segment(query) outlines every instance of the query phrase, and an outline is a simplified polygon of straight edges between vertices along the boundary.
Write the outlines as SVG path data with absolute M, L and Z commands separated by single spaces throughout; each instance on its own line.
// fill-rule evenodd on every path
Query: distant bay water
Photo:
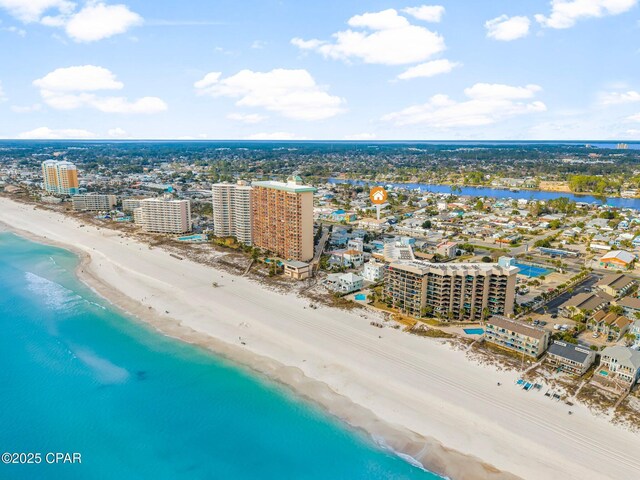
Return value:
M 389 452 L 379 449 L 365 437 L 280 388 L 197 348 L 163 336 L 114 310 L 73 275 L 78 258 L 64 250 L 31 242 L 10 233 L 0 232 L 0 448 L 1 452 L 78 452 L 83 456 L 81 465 L 0 465 L 0 478 L 13 480 L 122 479 L 187 480 L 212 479 L 236 480 L 253 479 L 431 479 L 441 478 L 418 468 Z
M 604 199 L 589 195 L 584 195 L 560 192 L 533 190 L 519 190 L 515 191 L 508 189 L 504 189 L 485 187 L 474 187 L 462 186 L 459 190 L 453 191 L 452 186 L 439 184 L 382 182 L 367 182 L 367 181 L 330 178 L 327 182 L 335 184 L 347 183 L 354 185 L 390 185 L 397 188 L 403 188 L 411 190 L 419 190 L 425 192 L 451 194 L 464 196 L 483 197 L 491 197 L 501 199 L 516 199 L 539 200 L 545 201 L 561 197 L 565 197 L 577 202 L 603 204 L 613 207 L 622 208 L 628 208 L 640 210 L 640 198 L 631 198 L 611 197 Z

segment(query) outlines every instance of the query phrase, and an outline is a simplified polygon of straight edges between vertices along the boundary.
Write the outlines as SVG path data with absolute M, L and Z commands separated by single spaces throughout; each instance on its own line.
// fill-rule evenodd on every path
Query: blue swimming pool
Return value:
M 366 300 L 366 295 L 364 294 L 356 294 L 355 297 L 356 300 L 362 301 Z
M 481 328 L 465 328 L 467 329 L 463 329 L 466 334 L 473 335 L 482 335 L 484 332 L 485 331 Z
M 553 272 L 553 270 L 548 269 L 541 267 L 514 262 L 513 265 L 520 269 L 519 275 L 530 277 L 538 277 L 549 274 Z

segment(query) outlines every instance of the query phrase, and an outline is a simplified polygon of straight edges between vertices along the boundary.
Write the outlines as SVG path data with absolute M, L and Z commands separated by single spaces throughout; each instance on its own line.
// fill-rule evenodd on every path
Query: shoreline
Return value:
M 398 452 L 411 456 L 435 472 L 455 479 L 572 478 L 627 478 L 640 464 L 633 453 L 640 445 L 638 437 L 577 406 L 570 420 L 563 406 L 521 392 L 512 385 L 517 374 L 475 364 L 465 354 L 435 340 L 416 337 L 389 329 L 377 330 L 368 325 L 373 314 L 361 315 L 324 307 L 307 309 L 308 300 L 295 296 L 286 296 L 260 287 L 256 282 L 186 260 L 179 261 L 160 249 L 149 251 L 147 246 L 110 229 L 92 227 L 78 228 L 78 220 L 0 197 L 0 221 L 37 242 L 56 245 L 80 255 L 79 273 L 82 280 L 114 305 L 166 335 L 199 346 L 281 384 L 356 429 Z M 245 348 L 237 343 L 238 333 L 248 340 Z M 212 278 L 221 282 L 220 288 L 211 289 Z M 171 318 L 157 312 L 170 311 Z M 496 381 L 504 382 L 497 390 Z
M 415 466 L 448 479 L 459 480 L 516 480 L 520 478 L 502 471 L 480 460 L 448 448 L 433 438 L 425 437 L 398 425 L 389 424 L 364 407 L 354 403 L 348 398 L 334 391 L 326 384 L 308 377 L 298 368 L 287 366 L 267 357 L 255 354 L 243 348 L 200 333 L 170 317 L 158 318 L 157 314 L 124 295 L 102 280 L 91 271 L 92 256 L 72 245 L 52 240 L 12 226 L 0 220 L 0 228 L 33 242 L 51 246 L 71 252 L 79 259 L 74 273 L 78 279 L 125 317 L 169 338 L 194 346 L 258 377 L 277 384 L 287 391 L 341 422 L 347 428 L 354 430 L 382 449 L 390 452 Z

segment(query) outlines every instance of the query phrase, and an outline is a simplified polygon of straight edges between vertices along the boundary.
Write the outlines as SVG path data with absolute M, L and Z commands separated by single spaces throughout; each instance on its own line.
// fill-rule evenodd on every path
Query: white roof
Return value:
M 622 250 L 612 250 L 601 257 L 601 260 L 606 260 L 615 258 L 622 261 L 626 263 L 631 263 L 635 259 L 634 255 L 626 251 Z

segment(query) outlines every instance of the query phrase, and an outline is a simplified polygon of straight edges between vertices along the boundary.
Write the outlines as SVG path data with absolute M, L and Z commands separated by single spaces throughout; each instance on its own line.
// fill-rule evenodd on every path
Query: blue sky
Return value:
M 0 138 L 19 138 L 370 139 L 640 139 L 639 0 L 459 0 L 424 2 L 326 0 L 322 2 L 285 1 L 199 0 L 172 1 L 0 0 Z

